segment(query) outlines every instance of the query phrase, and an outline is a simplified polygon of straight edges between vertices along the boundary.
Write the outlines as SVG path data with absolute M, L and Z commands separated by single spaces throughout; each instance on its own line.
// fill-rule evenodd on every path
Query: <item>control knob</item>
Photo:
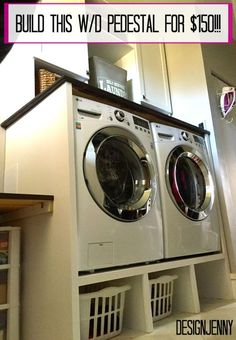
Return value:
M 187 132 L 183 131 L 182 130 L 181 136 L 182 134 L 182 138 L 186 141 L 190 140 L 189 139 L 189 134 Z
M 123 111 L 119 110 L 115 110 L 114 114 L 117 120 L 121 122 L 123 122 L 125 117 L 125 115 Z

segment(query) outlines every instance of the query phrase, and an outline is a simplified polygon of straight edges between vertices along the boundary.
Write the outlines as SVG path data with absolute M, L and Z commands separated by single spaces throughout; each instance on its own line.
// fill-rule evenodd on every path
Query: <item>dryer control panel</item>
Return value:
M 186 141 L 190 140 L 190 137 L 188 132 L 184 131 L 182 131 L 181 134 L 182 138 Z
M 197 135 L 193 135 L 194 142 L 200 146 L 205 147 L 205 142 L 203 137 Z
M 203 149 L 207 148 L 206 147 L 204 138 L 198 135 L 196 135 L 192 133 L 185 131 L 181 131 L 179 139 L 189 143 L 194 144 L 194 145 Z
M 152 123 L 152 129 L 154 140 L 157 143 L 163 143 L 167 144 L 172 143 L 170 144 L 177 143 L 181 143 L 193 145 L 201 149 L 206 149 L 206 146 L 204 138 L 191 132 L 174 127 L 160 124 Z

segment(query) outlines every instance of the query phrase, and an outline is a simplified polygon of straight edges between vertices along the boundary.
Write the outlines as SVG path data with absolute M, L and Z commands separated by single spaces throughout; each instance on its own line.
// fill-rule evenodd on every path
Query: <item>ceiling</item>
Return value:
M 3 15 L 4 2 L 13 3 L 18 3 L 16 2 L 22 3 L 22 0 L 19 1 L 15 0 L 9 0 L 5 1 L 0 1 L 0 64 L 1 62 L 10 50 L 12 46 L 11 44 L 4 44 L 3 41 L 4 24 Z M 234 15 L 234 40 L 236 40 L 236 26 L 235 22 L 236 14 L 236 0 L 228 0 L 225 2 L 231 2 L 233 3 Z M 38 0 L 30 0 L 29 3 L 34 3 L 40 1 Z M 204 1 L 206 0 L 201 0 L 201 2 Z M 145 2 L 145 0 L 141 1 L 144 2 Z M 28 1 L 24 1 L 25 3 Z M 175 2 L 176 0 L 172 1 Z M 220 0 L 216 0 L 218 1 Z

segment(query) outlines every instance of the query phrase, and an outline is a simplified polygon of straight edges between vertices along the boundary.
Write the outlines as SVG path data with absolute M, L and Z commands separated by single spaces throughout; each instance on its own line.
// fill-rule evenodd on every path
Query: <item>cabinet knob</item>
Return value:
M 86 70 L 86 75 L 90 75 L 90 74 L 89 70 Z
M 147 95 L 143 94 L 143 99 L 146 100 L 146 96 Z

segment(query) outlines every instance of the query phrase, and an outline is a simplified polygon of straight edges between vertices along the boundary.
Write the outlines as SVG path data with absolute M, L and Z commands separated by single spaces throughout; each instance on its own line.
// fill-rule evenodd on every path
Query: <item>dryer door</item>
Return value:
M 91 139 L 88 144 L 84 156 L 84 175 L 88 189 L 93 198 L 102 210 L 116 219 L 124 221 L 134 221 L 139 219 L 148 213 L 153 203 L 156 192 L 156 183 L 153 165 L 149 156 L 143 146 L 135 136 L 127 130 L 115 127 L 108 127 L 98 131 Z
M 172 150 L 168 158 L 166 168 L 166 178 L 168 190 L 173 201 L 183 215 L 192 220 L 203 220 L 209 215 L 214 201 L 214 186 L 210 172 L 206 163 L 201 158 L 197 151 L 190 147 L 185 145 L 183 146 L 179 146 Z

